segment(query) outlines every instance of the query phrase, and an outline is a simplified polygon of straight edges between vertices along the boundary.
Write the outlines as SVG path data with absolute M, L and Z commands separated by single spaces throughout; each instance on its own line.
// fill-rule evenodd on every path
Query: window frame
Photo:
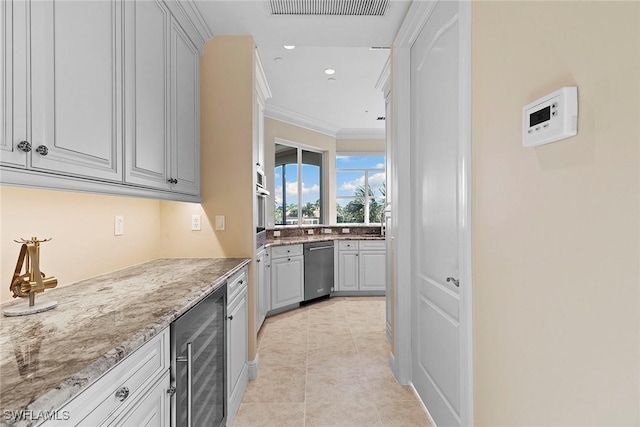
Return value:
M 387 180 L 386 161 L 386 152 L 374 151 L 369 152 L 336 152 L 336 157 L 335 176 L 336 186 L 335 190 L 336 216 L 335 220 L 337 224 L 354 225 L 381 225 L 383 222 L 370 222 L 370 197 L 365 197 L 364 214 L 364 223 L 337 223 L 337 217 L 338 201 L 341 199 L 353 199 L 355 196 L 342 196 L 338 195 L 337 186 L 337 177 L 339 172 L 363 172 L 365 179 L 364 185 L 365 187 L 365 194 L 368 194 L 367 190 L 369 187 L 369 179 L 370 173 L 378 173 L 383 172 L 385 175 L 385 184 Z M 337 168 L 337 159 L 340 157 L 347 157 L 350 156 L 360 156 L 383 157 L 385 167 L 381 168 Z M 386 202 L 386 195 L 385 197 L 385 204 Z
M 326 217 L 327 207 L 325 206 L 327 200 L 325 187 L 326 161 L 326 152 L 318 148 L 279 138 L 275 138 L 274 143 L 296 149 L 297 167 L 297 207 L 297 224 L 275 224 L 275 202 L 274 205 L 274 227 L 299 227 L 309 225 L 320 225 Z M 319 180 L 320 190 L 319 194 L 320 204 L 320 216 L 318 224 L 302 224 L 302 191 L 303 187 L 302 176 L 302 150 L 322 155 L 321 156 L 320 175 Z M 274 173 L 276 167 L 283 166 L 283 173 L 285 165 L 279 165 L 275 163 L 275 155 L 274 158 Z M 285 194 L 284 200 L 286 201 L 286 182 L 283 185 L 283 191 Z M 274 194 L 276 184 L 274 179 Z M 284 216 L 285 208 L 283 204 L 283 214 Z M 285 223 L 287 217 L 283 216 Z M 275 201 L 275 193 L 274 195 L 274 203 Z

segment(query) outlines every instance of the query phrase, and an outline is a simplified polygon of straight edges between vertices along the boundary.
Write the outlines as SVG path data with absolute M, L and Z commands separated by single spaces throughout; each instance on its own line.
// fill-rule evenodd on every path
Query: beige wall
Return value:
M 335 186 L 335 170 L 336 140 L 334 137 L 267 117 L 265 117 L 265 172 L 268 188 L 272 195 L 267 200 L 267 226 L 272 227 L 274 223 L 274 178 L 275 156 L 275 142 L 276 138 L 292 142 L 298 144 L 318 149 L 326 152 L 325 162 L 327 163 L 326 173 L 323 183 L 325 187 L 325 199 L 327 199 L 329 210 L 325 214 L 328 218 L 324 223 L 335 223 L 336 213 L 335 197 L 333 197 Z
M 2 284 L 0 288 L 0 301 L 6 302 L 12 299 L 9 289 L 9 282 L 15 267 L 20 246 L 13 239 L 34 237 L 43 238 L 53 238 L 51 242 L 43 243 L 41 249 L 41 269 L 49 276 L 56 276 L 59 287 L 115 270 L 157 258 L 160 254 L 160 202 L 152 200 L 24 188 L 0 186 L 1 216 L 0 236 Z M 115 215 L 123 215 L 125 222 L 123 236 L 114 236 L 114 219 Z
M 385 153 L 385 139 L 336 139 L 336 152 L 341 153 L 341 152 L 352 153 L 364 153 L 368 152 Z
M 201 143 L 201 190 L 203 201 L 201 205 L 175 202 L 161 202 L 162 234 L 162 255 L 169 257 L 228 257 L 253 258 L 255 246 L 255 231 L 253 217 L 254 190 L 253 173 L 253 127 L 255 99 L 255 46 L 252 36 L 216 36 L 206 44 L 200 63 Z M 254 360 L 257 347 L 255 324 L 255 281 L 252 262 L 249 268 L 248 298 L 249 316 L 249 360 Z M 202 214 L 202 231 L 191 231 L 191 214 Z M 215 215 L 224 215 L 226 225 L 223 231 L 214 231 Z
M 640 281 L 640 3 L 636 2 L 473 2 L 473 181 L 475 420 L 477 426 L 534 426 L 640 425 L 639 285 Z M 578 85 L 580 133 L 575 137 L 533 149 L 521 147 L 521 107 L 543 95 L 566 85 Z

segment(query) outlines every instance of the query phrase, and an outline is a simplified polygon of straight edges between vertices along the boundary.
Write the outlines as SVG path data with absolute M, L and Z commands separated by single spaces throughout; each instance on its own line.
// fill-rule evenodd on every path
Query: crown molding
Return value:
M 389 91 L 390 87 L 391 68 L 390 65 L 391 55 L 389 55 L 386 62 L 376 83 L 375 88 L 381 91 L 386 94 Z
M 264 112 L 265 116 L 274 119 L 324 134 L 335 138 L 340 128 L 337 127 L 328 123 L 317 120 L 305 115 L 293 112 L 273 105 L 267 104 Z
M 255 49 L 256 71 L 256 86 L 258 95 L 263 105 L 265 102 L 265 100 L 272 97 L 272 93 L 269 86 L 257 48 Z
M 375 140 L 385 139 L 386 135 L 384 128 L 380 129 L 371 128 L 369 129 L 343 128 L 338 131 L 336 135 L 336 139 L 377 139 Z

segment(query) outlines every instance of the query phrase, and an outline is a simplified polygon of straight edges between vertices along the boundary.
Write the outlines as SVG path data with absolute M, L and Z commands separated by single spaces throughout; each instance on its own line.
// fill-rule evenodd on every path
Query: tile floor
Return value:
M 385 334 L 385 302 L 383 297 L 344 297 L 329 299 L 269 318 L 265 322 L 258 337 L 259 373 L 255 380 L 250 381 L 234 423 L 234 427 L 301 426 L 355 426 L 432 426 L 426 413 L 410 387 L 398 385 L 388 366 L 388 344 Z

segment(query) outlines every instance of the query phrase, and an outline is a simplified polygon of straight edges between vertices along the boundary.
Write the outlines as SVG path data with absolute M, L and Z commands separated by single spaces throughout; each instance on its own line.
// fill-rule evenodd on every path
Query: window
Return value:
M 386 204 L 385 167 L 385 156 L 380 154 L 372 154 L 368 155 L 336 155 L 336 199 L 337 223 L 350 223 L 379 224 Z
M 274 173 L 275 187 L 275 225 L 305 225 L 322 223 L 322 169 L 323 157 L 322 153 L 287 145 L 275 143 L 275 169 Z

